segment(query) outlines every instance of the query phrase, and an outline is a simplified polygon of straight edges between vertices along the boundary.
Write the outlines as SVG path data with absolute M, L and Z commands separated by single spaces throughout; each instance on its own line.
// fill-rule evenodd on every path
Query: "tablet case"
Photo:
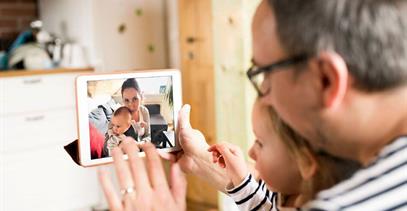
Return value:
M 65 146 L 64 147 L 64 148 L 68 154 L 69 154 L 72 159 L 77 165 L 82 166 L 79 161 L 79 152 L 78 139 L 76 139 L 76 140 L 72 142 Z

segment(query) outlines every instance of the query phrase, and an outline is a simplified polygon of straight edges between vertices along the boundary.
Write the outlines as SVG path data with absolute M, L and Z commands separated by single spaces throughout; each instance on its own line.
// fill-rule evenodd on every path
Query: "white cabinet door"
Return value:
M 5 208 L 1 210 L 37 210 L 41 211 L 70 210 L 76 210 L 79 208 L 90 207 L 98 203 L 101 197 L 95 168 L 86 169 L 75 164 L 64 150 L 62 145 L 58 146 L 44 147 L 40 149 L 17 154 L 9 153 L 3 155 L 4 167 L 3 178 L 1 178 L 4 182 L 2 189 L 4 201 L 0 208 Z
M 25 77 L 13 77 L 0 79 L 1 88 L 0 93 L 0 104 L 2 108 L 0 110 L 0 116 L 12 115 L 34 111 L 45 111 L 51 108 L 75 108 L 75 79 L 78 74 L 54 74 L 52 75 L 24 76 Z
M 64 144 L 74 140 L 77 138 L 76 113 L 74 109 L 67 109 L 63 110 L 53 110 L 45 112 L 34 112 L 29 114 L 25 114 L 13 116 L 1 117 L 1 124 L 3 124 L 2 132 L 3 132 L 1 141 L 3 145 L 0 152 L 20 153 L 26 151 L 35 151 L 45 147 L 54 146 L 63 146 Z
M 77 138 L 77 126 L 75 106 L 75 79 L 78 73 L 65 73 L 63 74 L 39 75 L 16 77 L 0 78 L 0 211 L 29 210 L 51 211 L 58 210 L 67 210 L 71 211 L 90 207 L 99 203 L 102 198 L 94 168 L 86 169 L 75 164 L 63 148 L 65 144 Z

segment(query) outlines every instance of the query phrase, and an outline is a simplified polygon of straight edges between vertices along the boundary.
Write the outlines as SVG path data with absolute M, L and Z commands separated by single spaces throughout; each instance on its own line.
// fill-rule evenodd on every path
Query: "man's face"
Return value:
M 295 71 L 293 66 L 281 67 L 278 71 L 266 75 L 262 87 L 266 87 L 269 91 L 262 99 L 262 102 L 273 106 L 282 119 L 302 135 L 310 140 L 313 140 L 311 144 L 315 146 L 319 146 L 317 133 L 310 121 L 314 115 L 313 108 L 318 98 L 313 92 L 309 90 L 309 86 L 310 78 L 306 68 L 299 73 Z M 258 8 L 254 17 L 252 28 L 253 36 L 253 60 L 255 64 L 260 67 L 272 64 L 280 60 L 286 59 L 295 55 L 288 55 L 283 49 L 277 36 L 276 29 L 276 24 L 272 10 L 266 1 L 262 1 Z

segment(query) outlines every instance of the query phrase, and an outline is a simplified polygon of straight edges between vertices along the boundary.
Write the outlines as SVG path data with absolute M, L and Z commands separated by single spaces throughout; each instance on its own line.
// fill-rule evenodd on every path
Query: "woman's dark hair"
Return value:
M 130 79 L 125 80 L 122 85 L 121 89 L 121 93 L 123 96 L 123 91 L 126 89 L 130 88 L 134 88 L 136 91 L 140 93 L 141 91 L 137 81 L 133 78 L 128 78 Z

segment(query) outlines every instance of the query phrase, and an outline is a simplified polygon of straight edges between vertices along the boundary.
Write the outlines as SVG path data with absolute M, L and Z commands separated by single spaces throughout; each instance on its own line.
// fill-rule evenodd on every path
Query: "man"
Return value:
M 259 92 L 262 102 L 273 106 L 284 121 L 309 140 L 316 151 L 322 151 L 337 156 L 359 161 L 366 166 L 349 179 L 319 194 L 316 199 L 305 206 L 306 209 L 336 210 L 343 209 L 370 210 L 383 210 L 407 208 L 407 108 L 407 1 L 399 0 L 267 0 L 263 0 L 256 12 L 253 22 L 253 57 L 254 65 L 247 74 Z M 188 121 L 188 106 L 181 111 L 179 135 L 184 152 L 178 158 L 177 164 L 185 172 L 195 174 L 209 181 L 221 190 L 226 186 L 222 171 L 209 164 L 211 160 L 203 137 L 199 132 L 191 128 Z M 180 195 L 172 194 L 170 198 L 180 198 Z
M 394 209 L 400 206 L 407 206 L 407 164 L 407 1 L 390 1 L 380 0 L 362 1 L 358 0 L 338 1 L 315 0 L 309 1 L 293 0 L 289 1 L 279 0 L 269 0 L 261 3 L 254 18 L 253 25 L 253 51 L 255 67 L 248 74 L 253 78 L 262 74 L 264 78 L 260 83 L 254 83 L 264 103 L 272 105 L 284 121 L 309 140 L 316 150 L 326 151 L 334 155 L 359 161 L 367 167 L 353 177 L 333 188 L 320 194 L 318 199 L 308 206 L 330 210 L 352 208 L 361 210 Z

